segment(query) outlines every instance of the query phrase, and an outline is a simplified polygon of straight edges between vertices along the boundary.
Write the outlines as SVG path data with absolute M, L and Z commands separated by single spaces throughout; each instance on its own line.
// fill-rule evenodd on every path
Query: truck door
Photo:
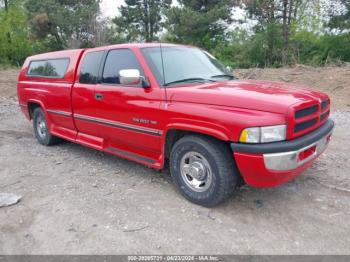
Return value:
M 145 77 L 144 70 L 141 65 L 140 61 L 137 57 L 137 53 L 138 49 L 134 50 L 126 48 L 108 50 L 103 68 L 101 71 L 101 83 L 98 83 L 95 88 L 93 115 L 99 126 L 99 134 L 104 140 L 104 146 L 107 151 L 114 151 L 118 153 L 128 152 L 134 154 L 134 157 L 139 156 L 146 156 L 142 161 L 147 161 L 151 159 L 155 160 L 159 158 L 161 154 L 161 130 L 159 130 L 159 125 L 160 117 L 159 110 L 162 93 L 158 86 L 153 86 L 145 88 L 140 85 L 121 85 L 119 79 L 119 71 L 125 69 L 135 69 L 139 70 L 141 75 Z
M 100 136 L 99 127 L 97 123 L 93 121 L 87 121 L 95 115 L 95 108 L 97 102 L 95 98 L 95 87 L 98 81 L 100 69 L 105 52 L 103 51 L 89 51 L 84 54 L 78 70 L 78 76 L 72 90 L 72 103 L 74 119 L 78 133 L 77 142 L 99 149 L 103 149 L 103 140 Z

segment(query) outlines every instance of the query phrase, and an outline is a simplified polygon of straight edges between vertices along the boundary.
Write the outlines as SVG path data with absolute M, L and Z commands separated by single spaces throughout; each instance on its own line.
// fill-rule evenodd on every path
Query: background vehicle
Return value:
M 126 44 L 84 50 L 82 49 L 49 53 L 29 57 L 24 64 L 19 77 L 18 92 L 20 106 L 28 119 L 32 119 L 36 137 L 41 144 L 48 145 L 56 143 L 61 138 L 116 155 L 161 170 L 167 161 L 175 184 L 182 194 L 191 201 L 204 206 L 213 206 L 227 199 L 233 192 L 242 176 L 247 184 L 258 187 L 276 186 L 292 179 L 311 165 L 324 150 L 329 142 L 334 124 L 329 118 L 330 110 L 330 100 L 326 94 L 280 83 L 235 80 L 217 60 L 208 53 L 193 47 L 166 44 L 161 49 L 159 44 Z

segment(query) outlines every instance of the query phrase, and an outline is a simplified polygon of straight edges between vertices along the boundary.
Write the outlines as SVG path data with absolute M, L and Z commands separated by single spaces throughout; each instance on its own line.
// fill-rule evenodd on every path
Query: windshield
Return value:
M 162 47 L 162 53 L 160 47 L 152 47 L 148 48 L 143 48 L 142 51 L 153 73 L 156 77 L 159 84 L 166 86 L 176 85 L 186 83 L 195 83 L 212 82 L 222 80 L 233 79 L 233 77 L 227 69 L 221 63 L 208 53 L 197 48 L 187 47 Z M 163 71 L 162 64 L 165 66 Z M 162 56 L 163 58 L 163 64 L 162 61 Z

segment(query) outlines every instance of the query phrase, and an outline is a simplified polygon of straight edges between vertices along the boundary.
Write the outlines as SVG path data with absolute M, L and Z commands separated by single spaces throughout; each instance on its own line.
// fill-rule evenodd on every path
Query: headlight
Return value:
M 282 141 L 286 139 L 286 125 L 277 125 L 279 126 L 275 126 L 257 127 L 247 128 L 243 130 L 240 136 L 240 142 L 247 143 L 264 143 L 271 142 Z

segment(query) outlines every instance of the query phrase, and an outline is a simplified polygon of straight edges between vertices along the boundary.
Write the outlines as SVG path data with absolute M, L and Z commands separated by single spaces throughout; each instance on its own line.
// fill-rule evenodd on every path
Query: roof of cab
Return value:
M 155 42 L 151 43 L 129 43 L 112 45 L 104 46 L 88 49 L 86 50 L 95 50 L 93 51 L 101 50 L 117 48 L 144 48 L 159 47 L 160 45 L 163 47 L 192 47 L 194 46 L 186 45 L 174 44 L 168 43 L 164 43 Z
M 111 45 L 92 48 L 86 49 L 73 49 L 58 51 L 51 52 L 40 54 L 35 55 L 28 57 L 28 61 L 29 60 L 52 59 L 66 57 L 79 56 L 83 51 L 88 50 L 100 50 L 118 48 L 140 48 L 155 47 L 159 47 L 160 45 L 163 47 L 192 47 L 194 46 L 166 43 L 162 43 L 156 42 L 158 43 L 130 43 Z

